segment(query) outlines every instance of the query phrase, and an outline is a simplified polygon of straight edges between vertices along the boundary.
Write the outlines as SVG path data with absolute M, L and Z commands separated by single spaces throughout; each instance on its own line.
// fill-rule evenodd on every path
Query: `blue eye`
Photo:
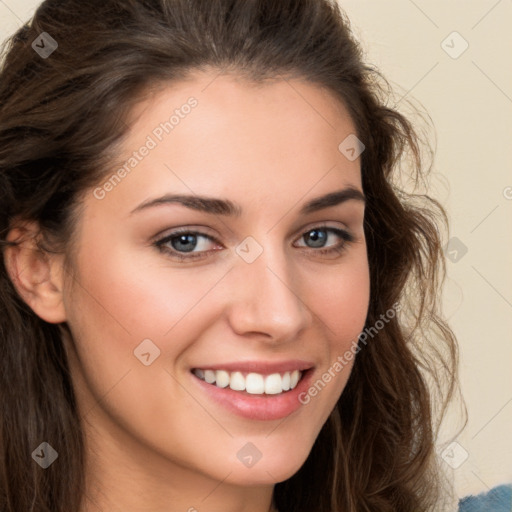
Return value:
M 178 230 L 155 242 L 155 244 L 159 250 L 169 253 L 171 256 L 176 257 L 181 260 L 186 259 L 192 259 L 203 256 L 210 251 L 204 249 L 205 241 L 217 242 L 212 237 L 203 233 L 187 230 Z M 198 247 L 200 250 L 194 252 Z M 202 239 L 202 243 L 198 242 Z
M 198 238 L 197 234 L 187 233 L 189 234 L 184 234 L 174 237 L 170 240 L 171 244 L 175 250 L 187 252 L 193 251 L 193 250 L 197 244 L 197 238 Z
M 157 248 L 171 257 L 181 261 L 207 257 L 208 254 L 218 249 L 207 249 L 209 242 L 222 247 L 220 243 L 212 237 L 204 233 L 185 229 L 177 230 L 153 243 Z M 328 254 L 333 253 L 341 254 L 346 248 L 347 244 L 354 241 L 354 237 L 346 231 L 341 229 L 330 227 L 318 226 L 304 233 L 301 237 L 308 245 L 306 246 L 301 245 L 299 246 L 307 249 L 311 249 L 314 254 Z M 341 240 L 341 241 L 325 246 L 333 234 Z
M 329 234 L 334 234 L 346 242 L 354 241 L 353 239 L 346 231 L 334 228 L 329 228 L 323 227 L 321 228 L 317 227 L 310 230 L 301 236 L 302 238 L 309 241 L 313 243 L 312 248 L 322 248 L 326 245 L 324 245 L 329 238 Z M 339 246 L 339 243 L 334 245 Z

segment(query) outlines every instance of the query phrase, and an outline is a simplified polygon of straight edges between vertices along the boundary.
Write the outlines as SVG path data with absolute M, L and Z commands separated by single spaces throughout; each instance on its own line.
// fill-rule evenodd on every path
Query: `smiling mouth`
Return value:
M 224 370 L 214 370 L 194 368 L 191 372 L 198 378 L 206 382 L 219 388 L 229 388 L 234 391 L 237 391 L 252 395 L 276 395 L 285 393 L 294 389 L 307 371 L 302 371 L 296 370 L 266 375 L 254 372 L 247 372 L 235 371 L 231 372 Z

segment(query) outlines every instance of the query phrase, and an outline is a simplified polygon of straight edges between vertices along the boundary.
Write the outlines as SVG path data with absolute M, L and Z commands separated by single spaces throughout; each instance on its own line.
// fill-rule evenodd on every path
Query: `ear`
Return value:
M 37 241 L 39 234 L 39 228 L 36 222 L 26 222 L 11 229 L 7 236 L 7 241 L 16 243 L 16 245 L 8 245 L 4 252 L 4 259 L 6 270 L 18 293 L 21 297 L 39 317 L 50 323 L 61 323 L 66 321 L 66 317 L 62 293 L 63 287 L 63 256 L 59 254 L 47 253 L 38 246 Z

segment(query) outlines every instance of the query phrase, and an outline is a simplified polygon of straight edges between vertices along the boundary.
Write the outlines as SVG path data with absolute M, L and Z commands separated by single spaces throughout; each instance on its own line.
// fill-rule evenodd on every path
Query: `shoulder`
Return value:
M 512 512 L 512 484 L 510 485 L 501 485 L 490 490 L 489 492 L 480 494 L 477 496 L 469 496 L 464 498 L 459 501 L 459 512 Z

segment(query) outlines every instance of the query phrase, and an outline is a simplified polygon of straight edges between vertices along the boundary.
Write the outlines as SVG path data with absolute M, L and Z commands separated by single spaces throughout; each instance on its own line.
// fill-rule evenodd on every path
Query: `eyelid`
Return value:
M 331 221 L 318 221 L 309 223 L 302 227 L 299 231 L 298 237 L 302 236 L 306 233 L 317 228 L 328 229 L 338 230 L 343 231 L 350 232 L 349 228 L 344 224 L 339 222 L 335 225 L 328 223 Z
M 211 228 L 203 225 L 189 225 L 185 226 L 181 226 L 173 228 L 168 228 L 161 231 L 152 237 L 151 240 L 153 242 L 165 238 L 183 233 L 195 233 L 210 237 L 211 238 L 215 238 L 215 235 L 211 234 Z

